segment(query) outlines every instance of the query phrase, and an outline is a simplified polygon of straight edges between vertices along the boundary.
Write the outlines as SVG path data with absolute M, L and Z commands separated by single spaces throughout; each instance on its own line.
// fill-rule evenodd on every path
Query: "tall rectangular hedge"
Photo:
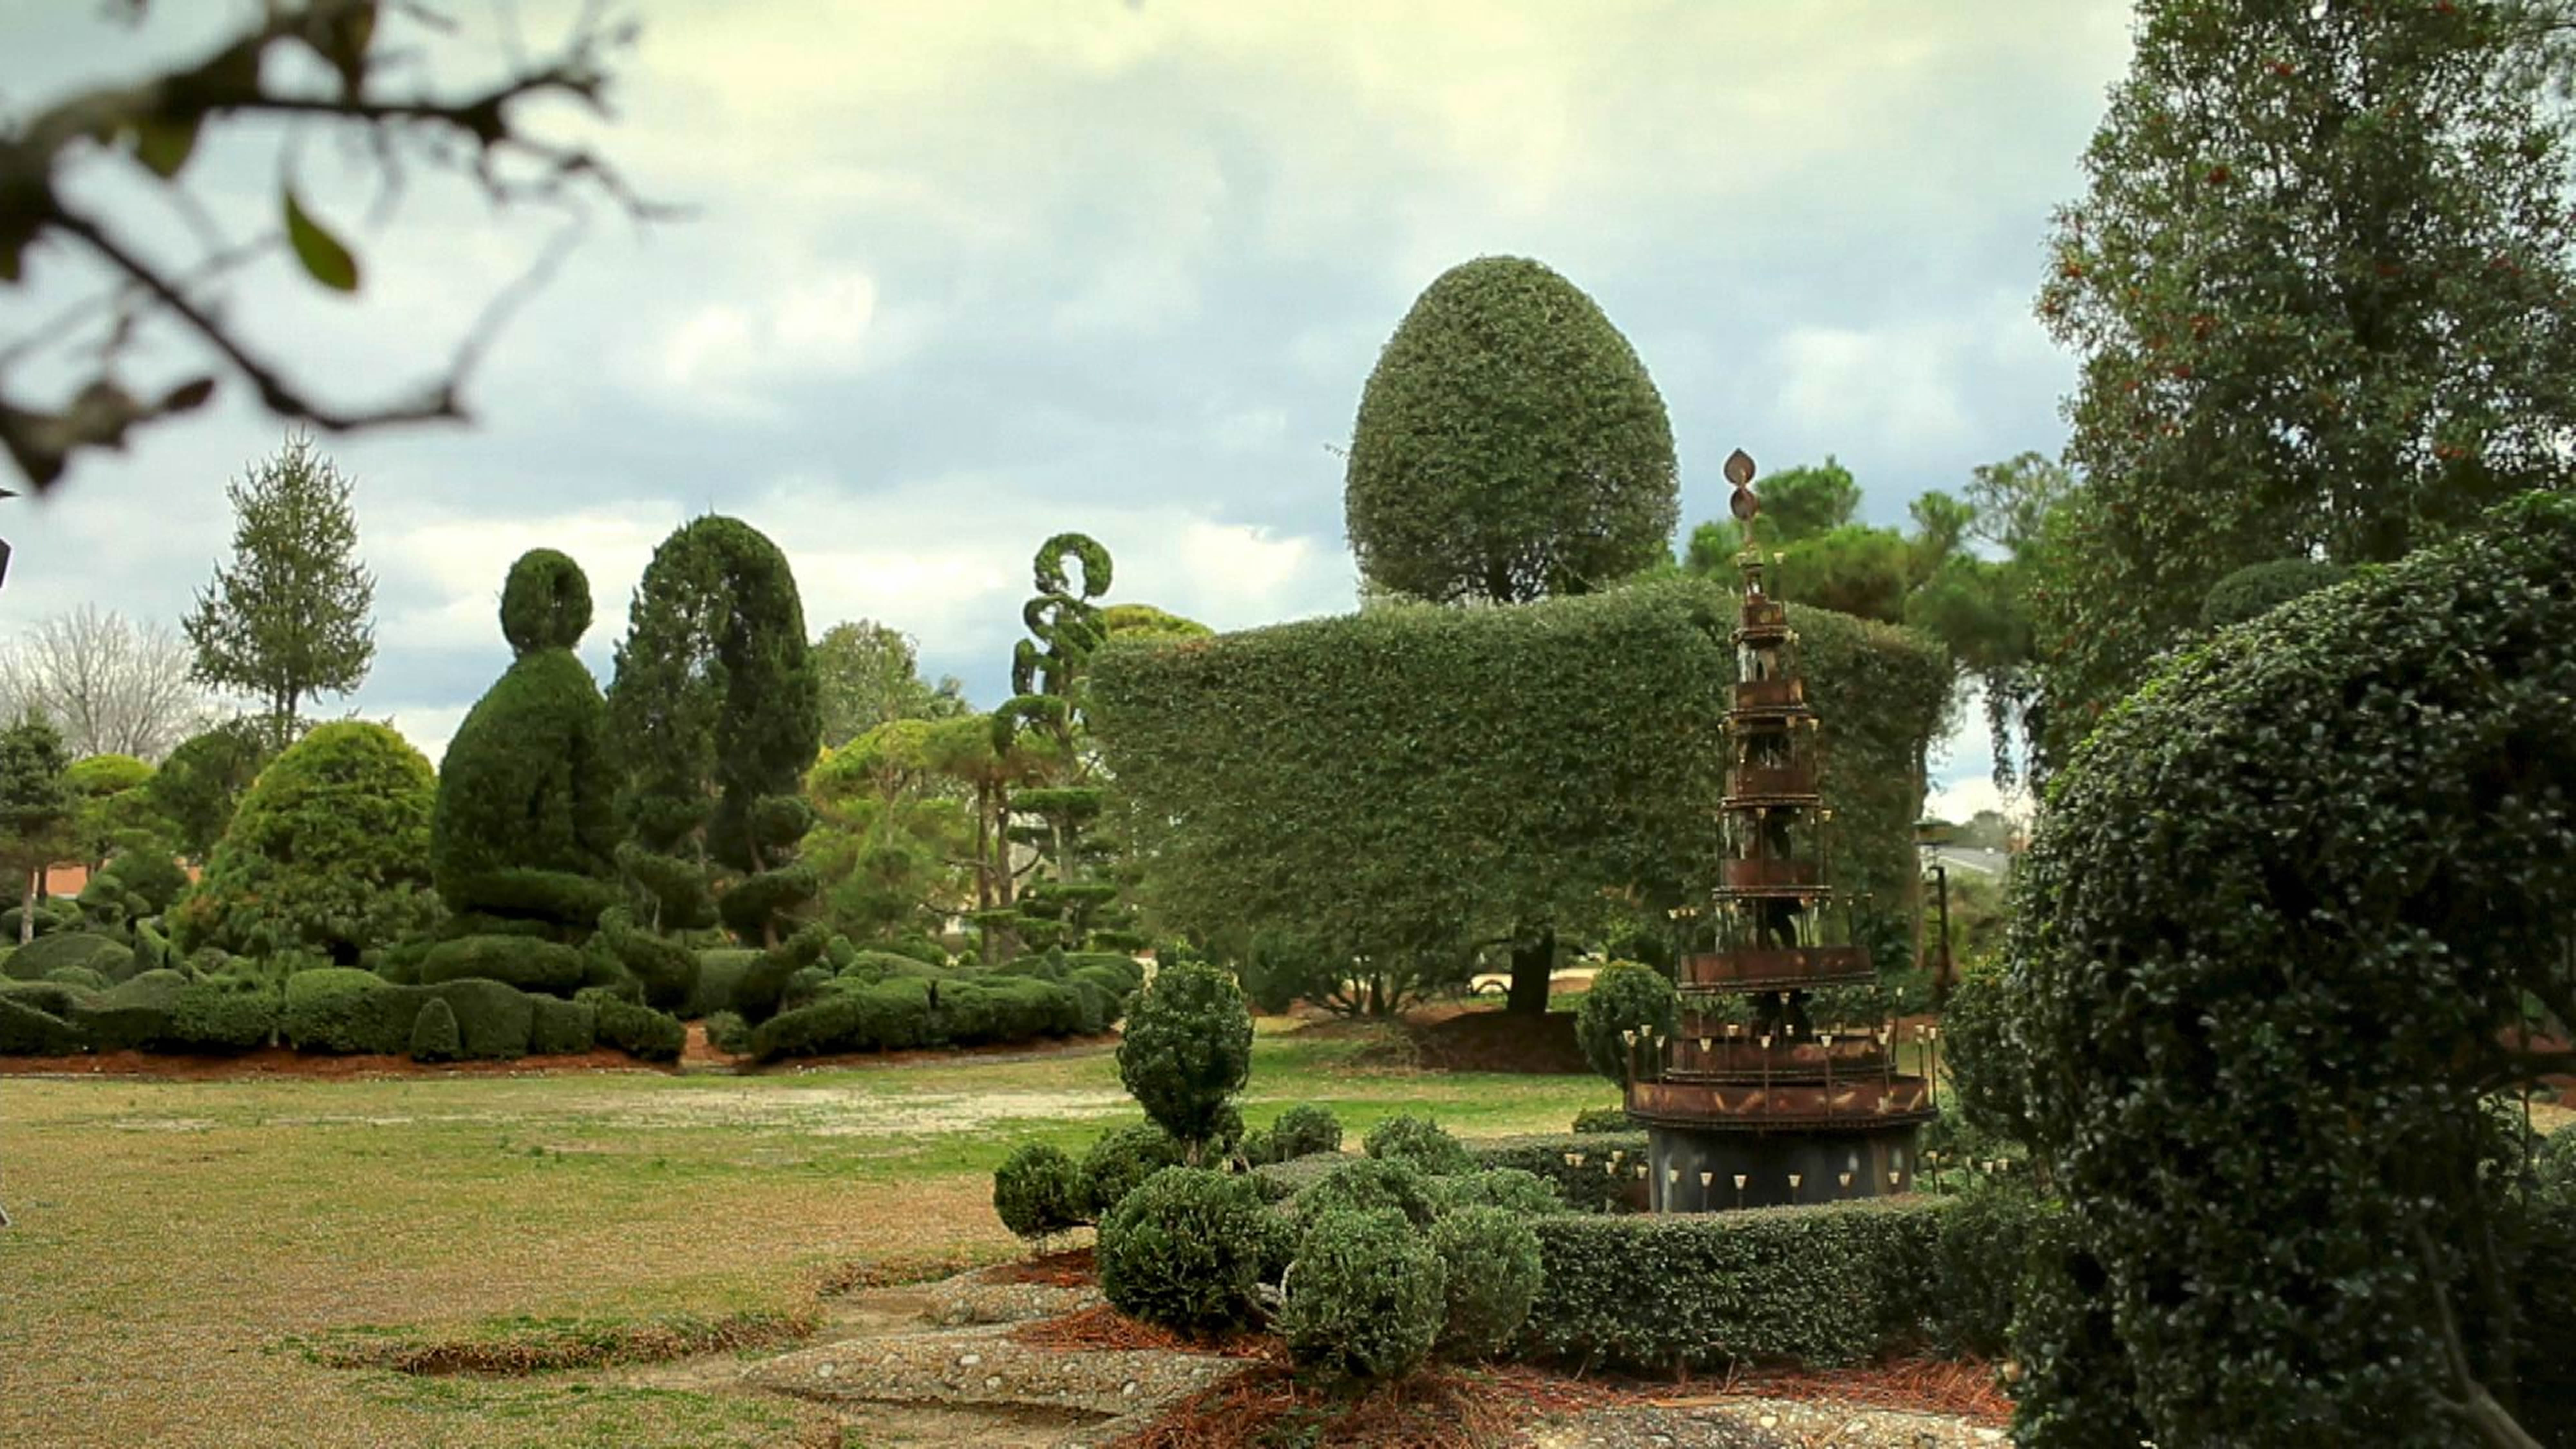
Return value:
M 1700 898 L 1713 883 L 1726 762 L 1724 723 L 1735 675 L 1735 596 L 1704 580 L 1674 579 L 1588 596 L 1485 609 L 1400 605 L 1201 639 L 1113 642 L 1093 657 L 1091 715 L 1153 902 L 1174 924 L 1220 936 L 1279 927 L 1346 955 L 1445 951 L 1540 921 L 1577 930 L 1606 919 L 1611 894 L 1654 908 Z M 1913 632 L 1792 605 L 1812 698 L 1823 715 L 1840 882 L 1895 904 L 1911 887 L 1923 750 L 1948 709 L 1954 671 L 1936 643 Z

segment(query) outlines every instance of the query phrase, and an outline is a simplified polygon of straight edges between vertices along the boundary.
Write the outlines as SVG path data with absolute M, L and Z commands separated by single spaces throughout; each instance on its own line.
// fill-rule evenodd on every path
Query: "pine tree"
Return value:
M 32 939 L 38 883 L 42 872 L 69 848 L 78 803 L 67 777 L 67 763 L 60 733 L 40 714 L 30 711 L 0 733 L 0 862 L 20 882 L 19 945 Z
M 372 610 L 374 578 L 356 559 L 357 527 L 351 500 L 354 484 L 302 434 L 290 434 L 280 452 L 226 488 L 236 515 L 232 562 L 219 568 L 183 625 L 197 656 L 193 677 L 208 685 L 249 695 L 260 703 L 275 750 L 294 739 L 304 703 L 325 694 L 346 693 L 361 684 L 373 659 Z
M 2144 0 L 2134 60 L 2084 158 L 2088 192 L 2057 216 L 2052 270 L 2037 303 L 2042 322 L 2082 356 L 2068 459 L 2089 476 L 2074 501 L 2064 580 L 2038 594 L 2051 752 L 2063 754 L 2162 651 L 2195 626 L 2207 590 L 2235 569 L 2277 558 L 2319 556 L 2344 565 L 2387 560 L 2472 523 L 2490 503 L 2534 487 L 2563 486 L 2576 433 L 2576 216 L 2567 203 L 2568 148 L 2527 65 L 2528 6 L 2517 0 L 2395 5 L 2336 0 Z

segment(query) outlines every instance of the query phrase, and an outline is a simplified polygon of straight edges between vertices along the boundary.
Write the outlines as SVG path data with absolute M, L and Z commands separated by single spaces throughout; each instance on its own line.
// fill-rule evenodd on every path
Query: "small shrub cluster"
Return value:
M 1636 1204 L 1642 1185 L 1627 1171 L 1631 1163 L 1642 1160 L 1647 1150 L 1647 1135 L 1641 1130 L 1563 1135 L 1521 1136 L 1484 1140 L 1469 1151 L 1475 1165 L 1485 1169 L 1511 1168 L 1527 1172 L 1553 1185 L 1569 1209 L 1579 1212 L 1626 1212 Z
M 1462 1143 L 1429 1118 L 1402 1113 L 1377 1125 L 1364 1136 L 1363 1145 L 1368 1157 L 1410 1164 L 1428 1175 L 1442 1175 L 1470 1171 L 1474 1162 Z
M 1205 1142 L 1217 1136 L 1223 1112 L 1249 1076 L 1252 1035 L 1251 1012 L 1232 975 L 1205 962 L 1177 961 L 1161 967 L 1153 981 L 1130 1002 L 1118 1056 L 1122 1084 L 1159 1126 L 1184 1142 Z
M 1260 1285 L 1288 1259 L 1286 1221 L 1272 1213 L 1247 1178 L 1201 1168 L 1167 1167 L 1138 1186 L 1101 1219 L 1096 1254 L 1102 1291 L 1112 1306 L 1134 1318 L 1186 1335 L 1208 1335 L 1247 1328 L 1258 1320 Z
M 1015 1148 L 995 1172 L 993 1199 L 995 1211 L 1009 1232 L 1026 1239 L 1042 1239 L 1093 1221 L 1091 1198 L 1082 1169 L 1063 1151 L 1045 1143 L 1028 1143 Z
M 1384 1381 L 1409 1375 L 1427 1359 L 1442 1331 L 1449 1271 L 1439 1251 L 1400 1213 L 1391 1209 L 1357 1210 L 1336 1207 L 1311 1220 L 1284 1280 L 1278 1328 L 1293 1361 L 1301 1371 L 1329 1381 Z

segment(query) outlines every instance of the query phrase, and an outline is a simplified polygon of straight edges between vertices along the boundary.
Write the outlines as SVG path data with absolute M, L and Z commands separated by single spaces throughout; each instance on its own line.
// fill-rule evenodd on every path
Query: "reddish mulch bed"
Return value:
M 1148 1350 L 1267 1361 L 1284 1366 L 1284 1348 L 1276 1337 L 1249 1332 L 1211 1340 L 1191 1339 L 1126 1316 L 1105 1304 L 1096 1304 L 1067 1315 L 1023 1324 L 1011 1333 L 1012 1341 L 1039 1348 L 1070 1352 Z
M 1611 1396 L 1565 1380 L 1514 1370 L 1475 1373 L 1437 1368 L 1352 1400 L 1298 1384 L 1284 1363 L 1266 1363 L 1180 1402 L 1146 1428 L 1115 1442 L 1122 1449 L 1249 1449 L 1281 1442 L 1365 1444 L 1375 1449 L 1476 1449 L 1503 1441 L 1517 1424 L 1536 1414 L 1557 1413 L 1613 1401 Z
M 1093 1248 L 1087 1246 L 1003 1263 L 983 1271 L 981 1277 L 984 1282 L 1004 1284 L 1016 1283 L 1058 1287 L 1088 1287 L 1096 1282 L 1097 1273 Z
M 1515 1016 L 1499 1010 L 1467 1011 L 1435 1020 L 1408 1021 L 1405 1026 L 1415 1064 L 1428 1070 L 1567 1075 L 1585 1075 L 1591 1071 L 1576 1038 L 1572 1013 L 1553 1012 L 1540 1016 Z

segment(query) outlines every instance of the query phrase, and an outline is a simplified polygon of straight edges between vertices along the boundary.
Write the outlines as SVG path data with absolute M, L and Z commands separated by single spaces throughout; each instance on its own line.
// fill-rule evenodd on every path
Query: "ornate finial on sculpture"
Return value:
M 1759 500 L 1749 487 L 1756 473 L 1755 461 L 1740 448 L 1731 453 L 1723 465 L 1723 474 L 1734 488 L 1730 501 L 1730 510 L 1742 526 L 1747 546 L 1752 544 L 1754 522 L 1759 511 Z

